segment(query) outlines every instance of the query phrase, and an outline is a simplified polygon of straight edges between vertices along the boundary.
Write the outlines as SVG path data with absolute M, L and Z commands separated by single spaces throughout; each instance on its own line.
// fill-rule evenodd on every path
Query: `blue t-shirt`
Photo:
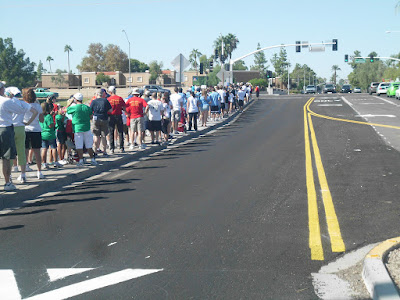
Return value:
M 187 104 L 187 98 L 185 93 L 177 93 L 182 97 L 183 101 L 183 107 L 186 108 Z
M 99 119 L 103 120 L 107 120 L 108 118 L 108 111 L 113 108 L 112 107 L 108 100 L 104 98 L 97 98 L 92 101 L 90 107 L 92 109 L 93 113 L 93 115 Z
M 199 99 L 201 103 L 202 107 L 203 110 L 207 110 L 209 109 L 209 105 L 211 101 L 211 99 L 208 95 L 208 97 L 200 96 L 200 99 Z
M 221 99 L 221 98 L 220 94 L 214 91 L 210 95 L 211 101 L 211 105 L 214 106 L 219 106 L 219 102 Z

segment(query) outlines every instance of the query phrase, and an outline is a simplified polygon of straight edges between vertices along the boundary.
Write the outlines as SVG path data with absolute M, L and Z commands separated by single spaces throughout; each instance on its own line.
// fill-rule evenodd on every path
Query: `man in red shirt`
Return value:
M 138 88 L 134 88 L 132 92 L 133 97 L 129 98 L 126 104 L 126 110 L 128 118 L 130 118 L 130 125 L 133 135 L 137 134 L 137 139 L 139 146 L 140 149 L 145 149 L 146 145 L 142 141 L 142 133 L 144 130 L 144 109 L 147 105 L 146 101 L 142 98 L 139 97 L 140 93 Z
M 123 123 L 122 117 L 122 113 L 126 111 L 126 105 L 124 100 L 120 96 L 116 95 L 116 90 L 115 86 L 110 86 L 108 90 L 111 95 L 107 100 L 108 100 L 112 107 L 112 111 L 109 116 L 109 124 L 110 130 L 109 132 L 110 150 L 113 155 L 115 147 L 115 136 L 114 138 L 115 127 L 117 127 L 119 138 L 119 144 L 120 152 L 125 152 L 124 149 Z

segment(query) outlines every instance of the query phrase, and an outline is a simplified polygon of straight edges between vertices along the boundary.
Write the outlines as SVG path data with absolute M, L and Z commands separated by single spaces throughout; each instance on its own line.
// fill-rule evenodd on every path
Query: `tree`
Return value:
M 34 86 L 36 74 L 34 71 L 35 63 L 31 62 L 27 56 L 25 59 L 25 53 L 22 49 L 17 51 L 14 47 L 11 37 L 6 39 L 0 38 L 0 80 L 6 81 L 9 86 L 16 86 L 20 88 L 26 88 L 24 87 Z
M 197 49 L 193 49 L 190 54 L 189 57 L 189 61 L 190 61 L 192 65 L 195 69 L 198 76 L 198 66 L 197 59 L 203 54 Z
M 279 54 L 279 56 L 276 52 L 272 57 L 271 62 L 274 67 L 276 73 L 278 77 L 281 77 L 282 83 L 287 83 L 288 79 L 288 69 L 290 66 L 290 64 L 287 59 L 287 52 L 285 48 L 281 48 Z
M 49 55 L 46 59 L 46 60 L 49 64 L 50 69 L 50 73 L 52 73 L 51 66 L 51 61 L 55 60 L 50 56 Z
M 64 50 L 64 52 L 67 52 L 68 58 L 68 73 L 70 73 L 70 60 L 69 55 L 70 57 L 70 52 L 73 51 L 71 46 L 69 45 L 65 45 Z
M 100 43 L 91 43 L 87 51 L 88 55 L 83 58 L 80 65 L 76 66 L 82 72 L 94 72 L 117 71 L 128 72 L 129 67 L 129 63 L 127 54 L 120 49 L 120 47 L 112 44 L 110 44 L 105 47 Z
M 67 82 L 62 74 L 62 73 L 66 73 L 64 69 L 64 71 L 59 69 L 57 69 L 56 72 L 57 75 L 51 77 L 51 81 L 57 85 L 59 87 L 60 87 L 65 83 Z
M 300 91 L 304 89 L 306 85 L 311 84 L 313 84 L 316 75 L 315 71 L 311 69 L 308 65 L 304 64 L 305 65 L 301 65 L 297 63 L 294 68 L 292 72 L 291 71 L 290 76 L 292 83 L 292 88 L 297 90 Z M 321 78 L 318 78 L 318 82 L 325 82 L 325 80 Z
M 240 61 L 236 61 L 233 65 L 233 70 L 248 70 L 247 66 L 245 66 L 245 62 L 242 60 L 238 60 Z
M 98 85 L 102 85 L 104 83 L 109 83 L 111 79 L 108 75 L 106 75 L 102 72 L 101 72 L 96 75 L 96 84 Z
M 131 59 L 131 72 L 146 72 L 144 71 L 149 70 L 149 66 L 147 64 L 136 59 Z
M 46 71 L 43 66 L 43 64 L 41 60 L 39 60 L 39 62 L 37 66 L 36 77 L 37 80 L 41 80 L 42 79 L 42 75 L 45 71 L 46 73 Z
M 239 42 L 238 38 L 233 34 L 230 33 L 226 36 L 221 36 L 217 38 L 214 42 L 214 47 L 218 52 L 218 57 L 215 57 L 215 59 L 219 59 L 221 63 L 225 62 L 225 61 L 228 56 L 231 60 L 232 54 L 232 52 L 236 49 Z M 224 55 L 222 55 L 222 44 L 224 44 Z
M 162 70 L 163 64 L 162 62 L 157 62 L 156 60 L 149 62 L 149 71 L 151 75 L 150 77 L 150 81 L 152 82 L 156 81 L 160 74 L 162 74 Z
M 254 54 L 254 66 L 251 67 L 252 70 L 259 70 L 262 76 L 264 77 L 266 73 L 265 71 L 266 71 L 269 66 L 270 65 L 266 65 L 268 61 L 266 59 L 264 51 L 260 51 L 260 52 Z M 260 43 L 258 43 L 257 47 L 257 51 L 261 49 Z
M 334 73 L 332 78 L 335 85 L 336 85 L 337 81 L 337 72 L 341 70 L 339 66 L 337 65 L 333 65 L 331 69 Z

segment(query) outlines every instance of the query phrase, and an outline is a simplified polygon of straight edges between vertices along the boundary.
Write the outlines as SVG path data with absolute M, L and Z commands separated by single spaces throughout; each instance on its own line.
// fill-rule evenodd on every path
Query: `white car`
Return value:
M 380 96 L 381 94 L 385 94 L 387 93 L 387 89 L 390 85 L 390 83 L 386 82 L 381 82 L 377 88 L 377 92 L 376 90 L 377 96 Z
M 395 94 L 395 98 L 399 100 L 400 100 L 400 88 L 396 90 Z
M 354 93 L 361 93 L 362 92 L 361 88 L 357 87 L 354 87 L 353 92 Z

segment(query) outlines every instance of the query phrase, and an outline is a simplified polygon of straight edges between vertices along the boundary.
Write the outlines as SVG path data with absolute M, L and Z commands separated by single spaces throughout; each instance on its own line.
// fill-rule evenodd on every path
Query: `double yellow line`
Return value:
M 308 204 L 309 224 L 309 245 L 311 252 L 311 260 L 324 260 L 324 255 L 322 243 L 318 208 L 317 195 L 314 178 L 314 172 L 312 154 L 312 149 L 314 154 L 315 164 L 317 171 L 326 218 L 327 225 L 331 243 L 332 252 L 345 252 L 345 246 L 341 234 L 339 223 L 336 214 L 323 165 L 313 125 L 311 114 L 309 107 L 315 98 L 310 98 L 304 107 L 304 124 L 305 146 L 306 181 L 307 185 Z

